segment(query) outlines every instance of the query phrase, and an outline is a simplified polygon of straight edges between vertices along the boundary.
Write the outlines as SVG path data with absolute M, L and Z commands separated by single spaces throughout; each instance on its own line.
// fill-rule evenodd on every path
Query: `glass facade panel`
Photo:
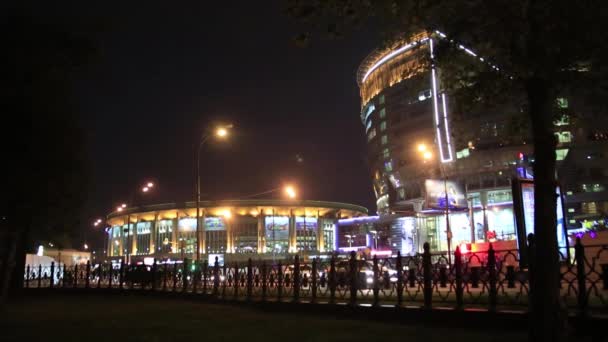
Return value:
M 289 217 L 285 216 L 267 216 L 265 219 L 265 244 L 267 253 L 285 253 L 288 251 L 289 241 Z
M 296 229 L 296 233 L 297 251 L 317 251 L 317 235 L 318 223 L 316 218 L 312 217 L 296 217 L 295 220 Z
M 172 238 L 173 224 L 173 220 L 159 220 L 157 223 L 156 240 L 155 238 L 156 244 L 156 248 L 158 252 L 163 253 L 170 253 L 172 250 Z
M 386 116 L 386 109 L 384 108 L 382 108 L 379 113 L 379 117 L 380 119 L 384 119 Z
M 187 254 L 191 255 L 196 253 L 196 218 L 183 218 L 179 220 L 178 227 L 178 252 L 183 255 Z
M 243 254 L 250 253 L 257 253 L 257 219 L 248 220 L 244 219 L 240 219 L 238 223 L 234 224 L 232 228 L 234 236 L 234 249 L 235 253 L 239 253 Z
M 139 222 L 136 224 L 137 232 L 137 249 L 135 253 L 137 255 L 146 255 L 150 253 L 149 246 L 150 248 L 150 238 L 151 228 L 152 222 Z
M 335 250 L 335 226 L 333 222 L 324 220 L 319 220 L 322 222 L 323 232 L 323 248 L 325 252 L 330 252 Z
M 223 219 L 219 217 L 206 217 L 205 220 L 205 228 L 206 252 L 211 254 L 216 253 L 225 253 L 227 244 L 227 236 L 226 227 L 225 223 Z

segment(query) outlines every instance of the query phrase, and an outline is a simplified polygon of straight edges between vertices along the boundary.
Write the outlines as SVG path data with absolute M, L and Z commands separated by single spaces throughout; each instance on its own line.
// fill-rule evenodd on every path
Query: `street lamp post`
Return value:
M 452 234 L 450 225 L 449 206 L 449 199 L 447 182 L 448 182 L 447 174 L 441 162 L 439 162 L 439 167 L 441 175 L 443 180 L 444 186 L 444 210 L 446 225 L 448 263 L 451 264 L 451 248 Z M 426 144 L 419 144 L 417 148 L 419 153 L 421 154 L 425 162 L 429 160 L 433 157 L 432 153 L 428 150 Z
M 125 262 L 130 265 L 130 255 L 131 257 L 130 248 L 131 240 L 132 238 L 130 232 L 130 211 L 127 215 L 126 223 L 127 225 L 127 234 L 125 243 L 127 244 Z M 148 193 L 155 185 L 151 182 L 147 182 L 141 189 L 141 193 Z M 117 211 L 120 212 L 127 209 L 127 204 L 123 203 L 121 206 L 117 207 Z M 132 206 L 136 198 L 136 194 L 140 193 L 139 191 L 131 194 L 130 198 Z M 133 229 L 137 229 L 136 225 Z
M 203 135 L 198 145 L 196 155 L 196 176 L 196 207 L 197 205 L 196 212 L 196 261 L 200 260 L 200 194 L 200 155 L 202 147 L 212 134 L 220 138 L 225 138 L 228 134 L 228 130 L 234 126 L 231 124 L 228 125 L 220 126 L 216 128 L 215 132 L 212 133 L 207 131 Z

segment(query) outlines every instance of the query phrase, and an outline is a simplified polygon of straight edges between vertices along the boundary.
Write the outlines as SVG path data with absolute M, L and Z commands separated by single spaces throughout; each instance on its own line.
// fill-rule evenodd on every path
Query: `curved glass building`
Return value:
M 464 116 L 452 111 L 456 99 L 450 97 L 442 90 L 441 67 L 434 64 L 433 53 L 437 43 L 446 36 L 437 32 L 420 34 L 386 49 L 379 49 L 371 53 L 360 65 L 357 76 L 361 100 L 361 120 L 365 128 L 368 144 L 368 156 L 373 185 L 379 215 L 396 215 L 415 218 L 417 245 L 429 241 L 432 250 L 446 250 L 447 232 L 444 212 L 447 202 L 450 212 L 450 225 L 454 243 L 465 242 L 487 241 L 488 230 L 507 240 L 515 237 L 510 179 L 518 172 L 518 167 L 525 167 L 525 160 L 531 150 L 527 142 L 527 131 L 513 129 L 512 124 L 521 116 L 521 112 L 508 108 L 490 108 Z M 460 45 L 463 53 L 482 62 L 472 51 Z M 384 236 L 390 237 L 396 234 L 387 231 Z M 387 230 L 401 230 L 386 226 Z
M 336 250 L 336 222 L 341 219 L 367 215 L 367 209 L 356 205 L 332 202 L 299 200 L 226 200 L 224 201 L 202 201 L 198 233 L 200 234 L 197 239 L 196 202 L 160 204 L 129 208 L 109 214 L 107 218 L 107 256 L 120 258 L 129 255 L 129 260 L 136 261 L 146 257 L 179 259 L 196 257 L 197 242 L 201 255 L 214 255 L 219 254 L 228 259 L 238 259 L 240 255 L 248 259 L 252 254 L 261 258 L 292 253 L 309 254 L 318 255 Z
M 443 33 L 437 31 L 417 35 L 386 48 L 375 50 L 362 61 L 357 73 L 361 102 L 360 116 L 367 138 L 369 167 L 380 217 L 405 217 L 409 220 L 392 219 L 386 224 L 375 224 L 370 233 L 387 248 L 420 251 L 422 243 L 429 242 L 432 250 L 447 250 L 448 235 L 452 240 L 451 245 L 515 240 L 518 234 L 513 205 L 512 179 L 531 179 L 529 163 L 534 161 L 527 117 L 517 105 L 505 104 L 459 113 L 454 110 L 459 100 L 443 92 L 441 66 L 435 63 L 434 52 L 441 41 L 454 44 L 466 59 L 499 70 L 469 48 L 449 40 Z M 595 224 L 605 225 L 605 214 L 600 214 L 599 206 L 604 209 L 608 194 L 605 190 L 608 178 L 607 155 L 599 152 L 607 146 L 600 129 L 588 127 L 590 123 L 607 122 L 601 114 L 593 112 L 581 101 L 566 93 L 556 99 L 554 128 L 557 144 L 558 185 L 565 200 L 562 221 L 558 212 L 558 224 L 574 228 L 591 224 L 583 218 L 592 216 Z M 446 206 L 449 212 L 449 230 L 446 220 Z M 408 248 L 401 244 L 409 238 Z M 590 202 L 582 203 L 584 195 Z M 533 209 L 533 201 L 526 206 Z M 576 177 L 572 170 L 578 170 Z

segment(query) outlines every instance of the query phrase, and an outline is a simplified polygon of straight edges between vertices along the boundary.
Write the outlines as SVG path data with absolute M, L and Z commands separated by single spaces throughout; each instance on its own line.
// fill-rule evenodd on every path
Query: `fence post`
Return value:
M 277 282 L 278 290 L 277 288 L 278 296 L 278 301 L 280 301 L 282 297 L 283 283 L 283 275 L 282 264 L 280 260 L 278 263 L 278 271 Z
M 497 283 L 496 264 L 495 251 L 493 247 L 492 243 L 490 243 L 488 253 L 488 265 L 487 263 L 488 270 L 489 292 L 489 311 L 493 313 L 496 309 L 497 299 L 497 289 L 496 287 Z
M 122 291 L 123 288 L 124 276 L 124 261 L 122 258 L 121 260 L 119 272 L 119 287 Z
M 195 294 L 197 293 L 198 283 L 200 279 L 200 263 L 198 259 L 197 261 L 193 261 L 192 264 L 194 267 L 194 271 L 192 275 L 192 293 Z
M 172 279 L 173 280 L 172 287 L 172 292 L 176 292 L 177 286 L 177 275 L 178 271 L 177 262 L 174 262 L 173 266 Z
M 253 270 L 252 259 L 250 258 L 248 259 L 247 270 L 247 300 L 251 300 L 252 298 L 253 284 Z
M 317 278 L 318 274 L 317 269 L 317 259 L 316 257 L 312 259 L 312 264 L 311 277 L 312 275 L 311 284 L 312 288 L 311 289 L 311 303 L 315 303 L 316 302 L 317 294 Z
M 378 306 L 379 304 L 379 268 L 377 255 L 374 255 L 373 258 L 373 306 Z
M 584 247 L 581 242 L 580 238 L 577 238 L 575 245 L 575 257 L 577 268 L 577 285 L 578 289 L 577 302 L 578 307 L 580 316 L 585 316 L 587 309 L 587 298 L 585 260 Z
M 39 263 L 38 272 L 37 287 L 40 288 L 41 288 L 42 274 L 42 265 L 40 264 Z
M 112 289 L 112 285 L 113 279 L 114 271 L 112 263 L 110 261 L 109 266 L 109 276 L 108 287 L 106 287 Z M 65 267 L 64 268 L 65 270 Z
M 396 306 L 399 307 L 402 305 L 402 299 L 404 283 L 403 282 L 403 274 L 402 257 L 400 251 L 398 251 L 397 254 L 396 264 L 397 274 L 397 302 Z
M 208 266 L 208 259 L 207 262 L 203 261 L 202 268 L 202 279 L 203 283 L 202 286 L 203 290 L 203 294 L 207 294 L 207 284 Z
M 97 288 L 100 288 L 101 286 L 101 281 L 103 274 L 103 263 L 100 263 L 98 268 L 97 275 L 98 276 L 97 281 Z
M 217 297 L 219 294 L 219 285 L 220 281 L 219 276 L 219 263 L 218 258 L 216 255 L 214 263 L 213 276 L 213 295 Z
M 432 294 L 433 290 L 432 285 L 432 278 L 431 261 L 430 246 L 428 242 L 425 242 L 423 246 L 422 266 L 423 268 L 423 285 L 424 307 L 426 309 L 431 309 L 432 305 Z
M 358 272 L 357 267 L 356 253 L 353 251 L 351 251 L 350 256 L 349 264 L 350 272 L 350 298 L 349 303 L 352 307 L 356 305 L 357 290 L 357 276 Z
M 536 259 L 535 247 L 534 234 L 530 233 L 527 237 L 528 243 L 528 273 L 529 291 L 528 306 L 528 310 L 531 311 L 532 305 L 531 305 L 534 294 L 532 290 L 536 287 L 533 286 L 535 273 Z
M 293 288 L 293 299 L 294 303 L 299 301 L 300 293 L 300 264 L 299 255 L 296 254 L 294 257 L 294 265 L 293 280 L 292 284 Z
M 127 267 L 126 274 L 128 275 L 127 279 L 128 279 L 129 288 L 131 291 L 134 287 L 134 276 L 132 275 L 136 274 L 135 269 L 135 265 L 136 265 L 134 261 L 131 262 L 131 263 L 127 265 Z
M 154 291 L 157 289 L 156 283 L 157 279 L 157 261 L 155 257 L 153 263 L 151 270 L 152 270 L 152 275 L 151 280 L 152 278 L 151 290 Z
M 234 291 L 233 295 L 234 299 L 237 299 L 238 297 L 238 292 L 240 284 L 239 270 L 238 266 L 238 262 L 235 262 L 234 267 L 234 272 L 233 281 L 234 281 L 233 285 Z
M 78 284 L 78 273 L 79 273 L 78 269 L 78 265 L 76 263 L 74 266 L 73 288 L 76 288 Z
M 463 295 L 464 291 L 463 286 L 462 261 L 462 255 L 460 247 L 456 247 L 454 251 L 454 255 L 455 259 L 454 258 L 455 277 L 456 289 L 455 287 L 456 299 L 456 310 L 462 310 L 464 306 L 463 301 Z
M 29 282 L 31 275 L 30 266 L 29 263 L 26 267 L 26 273 L 25 284 L 26 288 L 29 288 Z
M 266 263 L 264 260 L 262 263 L 262 288 L 262 301 L 265 301 L 267 296 L 267 268 Z
M 334 255 L 333 253 L 330 262 L 329 282 L 330 294 L 330 298 L 329 303 L 331 304 L 335 304 L 336 281 L 335 253 Z
M 163 267 L 163 291 L 166 291 L 167 289 L 167 281 L 168 265 L 165 261 L 165 263 Z
M 222 291 L 221 295 L 224 300 L 226 297 L 226 290 L 228 281 L 227 268 L 227 262 L 224 262 L 224 264 L 222 267 L 222 275 L 220 275 L 219 279 L 220 283 L 221 281 Z M 224 279 L 222 282 L 221 277 L 223 274 Z
M 54 287 L 54 283 L 55 269 L 55 263 L 53 262 L 51 262 L 50 269 L 50 280 L 49 287 L 52 288 Z
M 86 269 L 85 276 L 86 276 L 85 281 L 85 288 L 87 288 L 88 290 L 90 283 L 90 266 L 91 268 L 90 260 L 88 260 L 86 265 Z
M 187 258 L 184 258 L 183 261 L 182 274 L 181 279 L 182 277 L 182 292 L 185 293 L 187 292 L 188 284 L 188 271 Z

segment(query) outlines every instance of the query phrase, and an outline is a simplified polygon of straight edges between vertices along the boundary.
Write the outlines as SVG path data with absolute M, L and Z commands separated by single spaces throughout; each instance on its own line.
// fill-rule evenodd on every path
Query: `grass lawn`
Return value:
M 526 341 L 525 332 L 498 332 L 454 330 L 429 326 L 412 326 L 355 320 L 336 319 L 332 317 L 264 312 L 258 309 L 225 305 L 217 305 L 167 298 L 135 296 L 76 296 L 58 295 L 51 297 L 27 298 L 9 302 L 0 314 L 0 340 L 5 341 L 172 341 L 293 341 L 426 341 L 464 341 L 468 342 L 483 341 Z

